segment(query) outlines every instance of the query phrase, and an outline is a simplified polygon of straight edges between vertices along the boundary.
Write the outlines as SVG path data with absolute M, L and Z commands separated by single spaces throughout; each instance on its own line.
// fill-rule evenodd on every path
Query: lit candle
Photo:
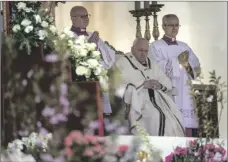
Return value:
M 149 1 L 144 1 L 144 8 L 149 8 Z
M 140 1 L 135 1 L 135 10 L 140 10 Z
M 157 4 L 157 1 L 152 1 L 152 5 L 155 4 Z

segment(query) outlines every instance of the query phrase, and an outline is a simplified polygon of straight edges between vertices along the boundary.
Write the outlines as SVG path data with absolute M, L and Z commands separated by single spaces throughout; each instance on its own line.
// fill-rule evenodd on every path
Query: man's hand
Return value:
M 179 63 L 185 67 L 188 63 L 189 52 L 187 51 L 185 51 L 181 53 L 178 57 L 178 59 Z
M 160 90 L 162 87 L 162 85 L 156 80 L 151 79 L 153 80 L 148 80 L 144 82 L 144 88 L 149 89 L 153 89 Z
M 99 33 L 96 31 L 94 32 L 93 33 L 89 39 L 88 40 L 89 43 L 93 43 L 97 44 L 99 39 Z

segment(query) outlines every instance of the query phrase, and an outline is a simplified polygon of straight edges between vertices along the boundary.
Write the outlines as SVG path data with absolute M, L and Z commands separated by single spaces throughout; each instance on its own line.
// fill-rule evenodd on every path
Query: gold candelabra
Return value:
M 140 10 L 136 10 L 128 11 L 134 16 L 132 17 L 136 17 L 136 38 L 142 38 L 141 30 L 140 17 L 142 17 L 144 13 L 143 10 L 139 9 Z
M 134 16 L 132 17 L 136 17 L 136 23 L 137 21 L 136 28 L 136 38 L 140 38 L 142 37 L 141 30 L 140 18 L 143 16 L 145 16 L 145 20 L 146 24 L 145 25 L 145 29 L 144 38 L 150 41 L 151 38 L 150 29 L 149 17 L 152 16 L 153 16 L 153 24 L 152 35 L 155 41 L 156 40 L 159 38 L 160 32 L 159 34 L 159 29 L 157 17 L 157 14 L 164 5 L 165 4 L 157 4 L 157 1 L 152 1 L 151 5 L 148 0 L 144 2 L 144 6 L 145 7 L 141 8 L 140 1 L 136 1 L 135 4 L 135 10 L 128 11 Z

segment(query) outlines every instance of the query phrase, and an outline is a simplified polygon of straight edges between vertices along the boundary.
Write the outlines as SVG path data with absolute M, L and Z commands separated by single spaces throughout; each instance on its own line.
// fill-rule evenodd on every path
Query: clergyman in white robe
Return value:
M 190 94 L 190 87 L 191 89 L 189 82 L 197 77 L 197 70 L 195 69 L 199 69 L 200 65 L 198 58 L 192 50 L 186 43 L 164 36 L 162 39 L 155 41 L 150 45 L 150 49 L 149 56 L 155 60 L 160 66 L 160 67 L 171 80 L 172 81 L 172 85 L 177 91 L 177 93 L 173 96 L 175 102 L 180 109 L 183 115 L 184 120 L 183 124 L 185 128 L 198 128 L 199 124 L 198 125 L 198 120 L 195 113 L 194 112 L 194 103 Z M 189 55 L 189 57 L 188 61 L 191 67 L 192 72 L 189 74 L 183 66 L 179 64 L 178 57 L 183 51 L 188 51 Z
M 143 66 L 142 64 L 138 62 L 134 55 L 132 53 L 128 53 L 124 56 L 119 57 L 115 64 L 114 68 L 116 68 L 119 74 L 119 82 L 116 86 L 116 90 L 119 96 L 123 97 L 124 102 L 130 106 L 130 110 L 128 118 L 130 125 L 130 132 L 135 135 L 139 135 L 135 124 L 137 120 L 140 126 L 151 136 L 184 136 L 184 130 L 182 124 L 182 116 L 180 111 L 174 102 L 171 97 L 166 94 L 166 91 L 171 89 L 172 87 L 171 81 L 169 79 L 159 67 L 153 61 L 148 58 L 147 61 L 147 66 Z M 150 79 L 158 80 L 162 86 L 162 90 L 149 89 L 145 89 L 143 86 L 145 81 Z

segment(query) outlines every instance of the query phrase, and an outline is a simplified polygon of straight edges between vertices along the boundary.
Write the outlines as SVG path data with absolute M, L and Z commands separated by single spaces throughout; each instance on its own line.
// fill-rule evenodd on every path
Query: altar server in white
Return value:
M 83 6 L 76 6 L 71 9 L 70 14 L 72 22 L 71 32 L 72 30 L 75 34 L 75 37 L 82 35 L 86 36 L 88 38 L 88 42 L 92 42 L 96 44 L 99 51 L 101 52 L 103 61 L 100 63 L 107 69 L 111 68 L 115 61 L 115 51 L 113 50 L 99 38 L 99 34 L 97 31 L 93 32 L 87 32 L 87 30 L 86 29 L 89 23 L 89 18 L 90 16 L 87 11 Z M 109 93 L 104 93 L 102 94 L 103 98 L 103 102 L 104 112 L 106 114 L 110 114 L 112 111 L 111 106 L 109 100 Z
M 174 100 L 177 105 L 180 109 L 182 113 L 184 120 L 183 124 L 185 128 L 198 128 L 198 120 L 194 112 L 194 106 L 190 93 L 189 95 L 190 87 L 189 82 L 194 79 L 200 74 L 200 64 L 199 60 L 195 54 L 189 46 L 185 43 L 181 41 L 175 40 L 178 33 L 179 27 L 179 20 L 177 16 L 173 14 L 168 14 L 163 17 L 162 22 L 162 27 L 165 34 L 162 39 L 153 42 L 150 46 L 149 53 L 149 57 L 153 58 L 160 66 L 167 76 L 171 79 L 173 88 L 176 92 L 173 95 Z
M 118 58 L 115 64 L 114 68 L 118 71 L 120 80 L 116 87 L 116 93 L 122 97 L 127 106 L 126 112 L 126 116 L 129 120 L 131 133 L 135 135 L 139 135 L 135 124 L 137 120 L 140 126 L 151 136 L 184 136 L 184 130 L 181 124 L 182 122 L 182 116 L 180 111 L 172 99 L 165 93 L 169 90 L 173 88 L 170 80 L 155 62 L 147 57 L 148 53 L 149 46 L 149 42 L 143 38 L 135 39 L 131 52 L 125 55 Z

